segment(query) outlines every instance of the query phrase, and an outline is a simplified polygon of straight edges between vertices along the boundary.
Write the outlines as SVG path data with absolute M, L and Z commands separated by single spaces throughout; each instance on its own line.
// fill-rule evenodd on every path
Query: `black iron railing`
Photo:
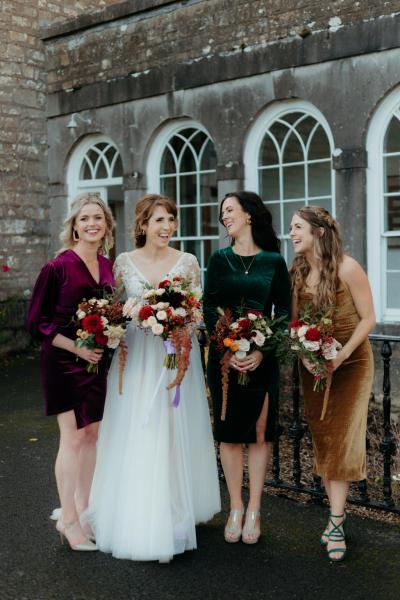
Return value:
M 393 457 L 396 453 L 396 442 L 392 431 L 391 410 L 391 367 L 392 345 L 400 342 L 400 337 L 375 334 L 370 334 L 370 341 L 374 343 L 381 343 L 380 353 L 383 363 L 382 392 L 382 403 L 383 437 L 378 447 L 383 459 L 383 472 L 378 481 L 382 481 L 380 499 L 370 499 L 368 480 L 357 483 L 358 493 L 349 497 L 349 502 L 366 507 L 388 511 L 400 514 L 400 504 L 395 502 L 393 495 L 392 482 Z M 291 421 L 288 427 L 288 434 L 291 444 L 291 476 L 285 480 L 281 478 L 281 436 L 284 428 L 278 423 L 276 429 L 273 453 L 272 468 L 272 478 L 266 481 L 267 486 L 295 492 L 309 494 L 314 501 L 321 501 L 325 496 L 325 492 L 319 477 L 313 476 L 312 483 L 307 484 L 303 483 L 303 473 L 301 455 L 303 440 L 307 427 L 302 419 L 301 399 L 300 395 L 298 366 L 296 361 L 293 367 L 291 409 Z M 199 340 L 202 350 L 203 367 L 205 364 L 204 353 L 206 342 L 206 336 L 203 328 L 200 329 Z

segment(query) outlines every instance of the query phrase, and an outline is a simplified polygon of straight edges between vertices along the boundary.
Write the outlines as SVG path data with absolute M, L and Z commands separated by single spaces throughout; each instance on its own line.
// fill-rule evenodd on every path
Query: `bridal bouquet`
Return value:
M 334 331 L 334 327 L 332 319 L 322 315 L 318 317 L 313 317 L 311 308 L 307 305 L 298 320 L 289 323 L 290 346 L 291 350 L 298 354 L 306 360 L 310 366 L 310 370 L 314 377 L 313 390 L 317 392 L 325 391 L 327 383 L 327 377 L 326 362 L 335 358 L 342 345 L 333 337 Z
M 166 279 L 160 282 L 156 288 L 148 289 L 144 294 L 142 299 L 129 298 L 124 307 L 124 314 L 137 322 L 138 326 L 162 338 L 166 354 L 163 365 L 168 369 L 177 369 L 177 374 L 173 382 L 168 385 L 168 390 L 177 385 L 177 395 L 174 402 L 175 407 L 179 404 L 179 388 L 190 362 L 190 353 L 192 344 L 191 337 L 191 331 L 202 322 L 201 301 L 201 290 L 192 287 L 191 277 L 176 276 L 171 279 Z
M 88 300 L 84 299 L 78 304 L 76 315 L 79 328 L 76 333 L 77 337 L 74 344 L 79 347 L 85 347 L 91 349 L 99 348 L 104 349 L 116 349 L 120 343 L 125 334 L 126 324 L 126 319 L 123 313 L 123 304 L 118 302 L 113 302 L 106 298 L 92 298 Z M 86 367 L 87 372 L 92 373 L 98 373 L 98 364 L 88 363 Z
M 216 324 L 214 334 L 212 338 L 215 342 L 218 350 L 223 354 L 221 361 L 222 386 L 223 398 L 221 420 L 225 420 L 227 402 L 230 362 L 233 353 L 239 359 L 243 358 L 255 349 L 263 350 L 276 348 L 283 336 L 282 328 L 277 327 L 284 318 L 274 320 L 266 318 L 261 311 L 249 310 L 241 311 L 241 316 L 235 321 L 231 310 L 218 308 L 219 318 Z M 248 372 L 238 372 L 238 384 L 247 385 L 250 379 Z

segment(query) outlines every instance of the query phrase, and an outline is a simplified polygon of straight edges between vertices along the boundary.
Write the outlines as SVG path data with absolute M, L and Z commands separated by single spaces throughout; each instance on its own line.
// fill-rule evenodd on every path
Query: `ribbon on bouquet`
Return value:
M 153 406 L 158 395 L 162 385 L 167 378 L 168 371 L 171 370 L 164 366 L 163 366 L 158 380 L 152 397 L 148 405 L 148 409 L 145 417 L 142 424 L 145 426 L 149 423 L 150 416 Z M 179 406 L 180 400 L 180 384 L 176 385 L 176 390 L 174 398 L 171 404 L 171 406 L 175 408 Z M 175 353 L 175 348 L 173 344 L 170 340 L 165 340 L 163 343 L 167 354 L 170 355 Z
M 165 350 L 168 356 L 169 355 L 176 354 L 176 350 L 174 345 L 172 341 L 168 339 L 163 342 Z M 180 402 L 180 384 L 176 384 L 176 390 L 174 398 L 171 404 L 174 408 L 178 407 Z

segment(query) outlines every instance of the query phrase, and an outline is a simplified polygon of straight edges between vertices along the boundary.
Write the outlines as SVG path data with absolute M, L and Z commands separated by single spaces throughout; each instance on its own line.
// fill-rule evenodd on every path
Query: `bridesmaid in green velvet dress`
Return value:
M 230 497 L 230 513 L 224 535 L 227 542 L 234 543 L 240 540 L 248 544 L 256 543 L 260 535 L 260 506 L 266 471 L 270 458 L 277 411 L 279 365 L 272 351 L 255 350 L 239 361 L 233 354 L 230 365 L 227 410 L 225 420 L 221 421 L 222 393 L 220 354 L 211 340 L 207 371 L 213 405 L 215 438 L 220 444 L 220 455 Z M 275 317 L 289 317 L 290 305 L 290 285 L 286 264 L 279 251 L 279 242 L 273 229 L 271 215 L 259 196 L 251 192 L 240 191 L 227 194 L 221 203 L 219 219 L 226 228 L 232 242 L 231 246 L 217 251 L 211 256 L 207 270 L 204 294 L 204 313 L 208 333 L 212 336 L 218 317 L 217 307 L 230 308 L 236 316 L 240 307 L 261 311 L 269 318 L 274 311 Z M 244 507 L 242 497 L 243 465 L 243 444 L 248 444 L 248 463 L 250 486 L 250 497 L 243 526 Z M 247 386 L 238 385 L 239 372 L 248 372 L 251 380 Z

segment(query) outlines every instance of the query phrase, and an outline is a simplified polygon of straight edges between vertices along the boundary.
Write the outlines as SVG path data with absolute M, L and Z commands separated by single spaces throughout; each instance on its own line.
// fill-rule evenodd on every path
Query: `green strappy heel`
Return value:
M 328 524 L 325 529 L 323 533 L 322 533 L 319 541 L 322 546 L 326 546 L 328 542 L 329 534 L 329 521 L 328 519 Z M 345 510 L 344 515 L 344 519 L 342 523 L 343 529 L 344 531 L 347 525 L 346 521 L 347 519 L 347 513 Z M 333 516 L 335 515 L 330 515 Z
M 336 515 L 330 514 L 329 521 L 332 526 L 331 530 L 328 537 L 328 541 L 337 542 L 344 542 L 345 540 L 344 529 L 345 513 L 340 515 Z M 330 560 L 336 562 L 343 560 L 345 556 L 347 550 L 346 546 L 338 547 L 327 550 Z M 333 518 L 342 518 L 343 520 L 340 524 L 336 524 L 333 520 Z M 334 554 L 340 554 L 336 557 L 331 556 Z

